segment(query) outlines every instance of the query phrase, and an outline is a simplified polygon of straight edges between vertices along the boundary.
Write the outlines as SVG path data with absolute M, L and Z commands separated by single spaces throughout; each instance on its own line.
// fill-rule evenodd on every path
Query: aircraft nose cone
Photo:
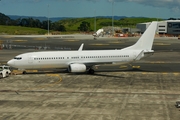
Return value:
M 11 60 L 6 63 L 10 66 L 13 66 L 14 64 L 15 63 Z

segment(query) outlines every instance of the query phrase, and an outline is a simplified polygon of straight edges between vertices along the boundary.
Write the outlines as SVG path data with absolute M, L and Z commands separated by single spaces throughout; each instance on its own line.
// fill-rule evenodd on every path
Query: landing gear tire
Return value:
M 27 74 L 27 72 L 25 71 L 23 71 L 22 74 Z
M 6 74 L 6 77 L 10 76 L 9 75 L 8 71 Z
M 91 69 L 87 72 L 90 74 L 94 74 L 95 71 L 92 69 Z

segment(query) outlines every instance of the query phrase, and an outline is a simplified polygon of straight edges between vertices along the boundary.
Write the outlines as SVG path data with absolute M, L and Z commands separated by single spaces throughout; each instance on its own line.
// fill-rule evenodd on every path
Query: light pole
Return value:
M 158 22 L 159 13 L 159 9 L 157 7 L 157 20 Z
M 112 35 L 114 35 L 114 1 L 112 1 Z
M 49 4 L 47 5 L 48 7 L 48 36 L 49 34 Z
M 96 33 L 96 10 L 94 10 L 94 33 Z

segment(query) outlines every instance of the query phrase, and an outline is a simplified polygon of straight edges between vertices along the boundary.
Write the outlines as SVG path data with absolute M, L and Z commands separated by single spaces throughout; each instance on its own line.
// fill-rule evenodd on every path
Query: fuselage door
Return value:
M 28 55 L 28 63 L 32 63 L 31 64 L 33 63 L 33 59 L 32 55 Z

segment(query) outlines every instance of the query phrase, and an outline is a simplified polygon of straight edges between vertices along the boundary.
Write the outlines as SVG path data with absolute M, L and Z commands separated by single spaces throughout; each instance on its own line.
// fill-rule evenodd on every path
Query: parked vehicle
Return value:
M 179 108 L 180 108 L 180 101 L 177 101 L 176 103 L 176 107 Z
M 8 77 L 11 73 L 10 67 L 5 65 L 1 66 L 0 67 L 0 78 Z

